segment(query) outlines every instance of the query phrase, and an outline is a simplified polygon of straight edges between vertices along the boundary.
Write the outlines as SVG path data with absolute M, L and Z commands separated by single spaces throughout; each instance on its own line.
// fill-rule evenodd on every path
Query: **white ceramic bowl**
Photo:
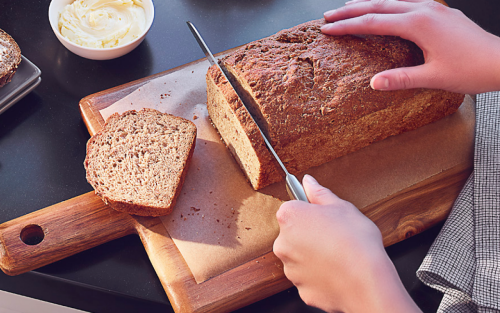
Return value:
M 94 48 L 84 47 L 76 44 L 63 37 L 60 32 L 58 25 L 59 17 L 65 6 L 75 1 L 73 0 L 52 0 L 49 7 L 49 21 L 53 31 L 61 43 L 70 51 L 84 58 L 95 60 L 107 60 L 116 58 L 124 55 L 128 53 L 138 46 L 142 42 L 149 30 L 154 20 L 154 5 L 152 0 L 143 0 L 146 18 L 146 28 L 140 36 L 134 40 L 123 45 L 111 48 Z

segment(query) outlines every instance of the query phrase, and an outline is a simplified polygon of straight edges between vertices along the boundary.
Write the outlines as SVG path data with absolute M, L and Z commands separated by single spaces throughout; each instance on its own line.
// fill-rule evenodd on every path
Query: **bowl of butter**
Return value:
M 109 60 L 125 55 L 138 46 L 144 39 L 154 21 L 154 5 L 152 0 L 52 0 L 49 7 L 49 22 L 57 38 L 70 51 L 84 58 L 95 60 Z

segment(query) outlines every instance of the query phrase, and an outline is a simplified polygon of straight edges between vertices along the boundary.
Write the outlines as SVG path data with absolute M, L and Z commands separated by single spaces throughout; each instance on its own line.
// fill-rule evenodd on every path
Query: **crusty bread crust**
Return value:
M 131 214 L 145 216 L 160 216 L 170 214 L 180 193 L 195 148 L 196 136 L 196 127 L 192 122 L 185 119 L 151 109 L 143 109 L 139 111 L 131 110 L 120 115 L 116 113 L 109 117 L 103 129 L 93 136 L 87 143 L 87 154 L 84 164 L 86 170 L 88 182 L 94 187 L 96 194 L 102 198 L 104 202 L 114 209 Z
M 18 67 L 22 60 L 20 48 L 16 42 L 11 36 L 1 29 L 0 30 L 0 88 L 10 82 L 12 78 L 17 71 Z
M 374 36 L 328 36 L 321 33 L 320 28 L 326 21 L 314 20 L 246 45 L 223 59 L 221 63 L 240 84 L 243 88 L 243 97 L 256 117 L 284 164 L 291 173 L 296 174 L 357 150 L 382 139 L 421 127 L 455 112 L 463 101 L 464 95 L 440 90 L 416 89 L 393 91 L 374 91 L 369 85 L 372 75 L 387 69 L 422 64 L 424 60 L 421 50 L 413 43 L 396 37 Z M 283 174 L 265 146 L 253 123 L 235 94 L 216 68 L 212 66 L 207 73 L 207 107 L 213 123 L 248 177 L 255 190 L 283 179 Z M 251 141 L 251 148 L 241 143 L 246 141 Z

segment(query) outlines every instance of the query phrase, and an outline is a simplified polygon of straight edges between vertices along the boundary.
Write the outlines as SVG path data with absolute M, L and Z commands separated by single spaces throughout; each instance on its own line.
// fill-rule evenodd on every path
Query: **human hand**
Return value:
M 371 82 L 372 88 L 379 90 L 391 90 L 415 88 L 432 88 L 464 93 L 477 93 L 500 90 L 500 38 L 485 31 L 464 15 L 461 11 L 447 7 L 434 1 L 424 0 L 402 0 L 398 1 L 388 0 L 355 0 L 347 3 L 344 7 L 324 13 L 325 20 L 330 23 L 322 27 L 323 33 L 331 35 L 360 34 L 389 35 L 396 36 L 412 41 L 420 47 L 424 54 L 425 64 L 416 67 L 387 70 L 372 77 Z
M 303 180 L 304 187 L 310 203 L 295 200 L 284 203 L 277 212 L 277 217 L 280 228 L 280 233 L 274 244 L 274 253 L 283 261 L 285 274 L 290 281 L 298 288 L 301 298 L 308 304 L 330 312 L 419 312 L 418 308 L 406 292 L 392 263 L 385 252 L 380 231 L 374 223 L 366 217 L 352 204 L 339 198 L 330 191 L 318 184 L 313 177 L 306 175 Z

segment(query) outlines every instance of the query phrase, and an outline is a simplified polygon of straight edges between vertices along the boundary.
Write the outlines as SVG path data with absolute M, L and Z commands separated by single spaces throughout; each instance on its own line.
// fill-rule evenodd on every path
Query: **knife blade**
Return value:
M 205 55 L 211 65 L 216 65 L 224 77 L 229 83 L 237 95 L 243 105 L 256 125 L 268 149 L 274 157 L 286 175 L 286 189 L 291 199 L 299 200 L 309 202 L 306 195 L 303 187 L 297 178 L 292 174 L 288 172 L 288 171 L 260 127 L 255 118 L 251 113 L 248 106 L 247 106 L 235 85 L 237 82 L 230 79 L 230 75 L 222 68 L 216 58 L 215 58 L 193 23 L 186 21 L 187 24 Z

